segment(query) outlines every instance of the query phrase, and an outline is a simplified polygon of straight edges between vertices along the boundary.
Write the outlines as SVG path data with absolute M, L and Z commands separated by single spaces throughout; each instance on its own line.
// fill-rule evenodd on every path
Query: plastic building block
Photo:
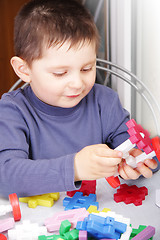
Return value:
M 68 220 L 65 220 L 61 223 L 59 231 L 60 235 L 55 235 L 55 234 L 51 236 L 47 236 L 49 237 L 43 235 L 38 237 L 39 240 L 58 240 L 62 239 L 67 240 L 78 240 L 79 235 L 79 231 L 76 229 L 74 229 L 70 230 L 71 224 Z
M 148 131 L 143 129 L 143 128 L 139 123 L 138 125 L 134 119 L 130 119 L 126 124 L 129 129 L 128 128 L 128 132 L 130 136 L 129 140 L 134 144 L 135 143 L 139 149 L 143 149 L 146 154 L 147 154 L 153 151 L 152 140 L 151 142 L 150 135 Z
M 142 205 L 142 200 L 145 200 L 145 196 L 148 195 L 148 189 L 145 187 L 141 187 L 139 188 L 135 185 L 129 186 L 126 184 L 122 184 L 118 190 L 117 188 L 117 192 L 118 193 L 114 194 L 114 199 L 117 203 L 119 202 L 123 202 L 127 204 L 133 203 L 136 206 Z
M 112 210 L 108 208 L 104 208 L 102 211 L 98 211 L 96 206 L 92 206 L 92 205 L 86 210 L 90 213 L 94 213 L 107 212 Z
M 131 235 L 131 239 L 134 237 L 148 226 L 144 225 L 139 225 L 138 229 L 134 228 L 132 230 Z
M 87 231 L 79 231 L 79 240 L 87 240 L 88 239 L 87 236 Z
M 20 202 L 28 203 L 28 207 L 32 208 L 36 208 L 38 205 L 48 207 L 52 207 L 54 203 L 54 199 L 55 201 L 59 199 L 59 195 L 60 196 L 58 192 L 56 193 L 51 193 L 40 195 L 28 197 L 20 198 L 19 199 Z
M 38 236 L 38 240 L 65 240 L 63 236 L 54 234 L 55 235 L 46 236 L 44 235 Z M 28 239 L 27 238 L 27 240 L 28 240 Z
M 157 157 L 160 162 L 160 139 L 158 136 L 154 138 L 152 138 L 152 144 Z
M 148 131 L 143 129 L 143 128 L 140 124 L 138 125 L 134 119 L 130 119 L 126 124 L 128 128 L 128 132 L 130 136 L 130 138 L 114 149 L 121 151 L 123 154 L 123 158 L 127 161 L 125 162 L 133 168 L 135 168 L 139 162 L 144 162 L 145 159 L 149 159 L 155 157 L 153 156 L 157 156 L 157 157 L 160 162 L 160 139 L 157 137 L 150 139 Z M 118 171 L 111 177 L 105 178 L 110 185 L 114 188 L 116 188 L 120 186 L 120 182 L 118 176 Z M 135 158 L 129 154 L 129 151 L 136 146 L 136 144 L 139 149 L 144 151 L 143 153 L 136 157 Z
M 71 224 L 71 228 L 75 228 L 77 223 L 77 221 L 81 221 L 90 214 L 89 213 L 85 208 L 80 208 L 78 209 L 74 209 L 66 211 L 62 211 L 54 214 L 52 217 L 45 220 L 45 225 L 47 228 L 48 232 L 51 232 L 58 231 L 60 227 L 62 221 L 68 219 Z
M 78 240 L 79 236 L 79 230 L 75 229 L 70 230 L 72 231 L 67 232 L 64 234 L 63 235 L 65 239 L 66 240 Z
M 14 194 L 10 194 L 9 197 L 10 202 L 12 207 L 13 214 L 15 221 L 19 221 L 21 218 L 21 212 L 19 203 L 18 198 L 16 194 L 17 193 L 12 193 Z
M 125 232 L 121 235 L 120 240 L 129 240 L 132 230 L 132 227 L 128 226 L 127 227 L 127 228 Z
M 5 235 L 1 234 L 0 235 L 0 240 L 7 240 L 7 237 Z
M 62 235 L 70 230 L 71 226 L 71 223 L 67 220 L 63 220 L 65 221 L 61 221 L 63 222 L 61 223 L 59 231 L 60 235 Z
M 136 236 L 148 226 L 144 225 L 139 225 L 138 229 L 133 228 L 131 234 L 130 238 L 129 239 L 129 240 L 134 239 L 132 238 Z M 154 238 L 152 237 L 147 240 L 151 240 Z
M 1 220 L 0 221 L 0 232 L 3 232 L 8 230 L 14 227 L 15 223 L 13 218 L 9 218 Z
M 65 197 L 63 201 L 63 205 L 65 208 L 65 210 L 75 209 L 80 208 L 84 208 L 88 209 L 90 205 L 98 206 L 97 207 L 98 209 L 99 205 L 99 204 L 100 203 L 96 202 L 96 196 L 95 194 L 91 194 L 88 196 L 83 196 L 83 193 L 79 192 L 76 192 L 74 196 L 71 198 Z
M 107 211 L 109 212 L 104 212 L 94 213 L 92 214 L 96 215 L 106 218 L 106 217 L 110 217 L 114 218 L 115 221 L 123 223 L 127 225 L 128 227 L 130 224 L 130 218 L 126 218 L 119 214 L 116 214 L 116 213 L 112 211 Z
M 114 218 L 110 217 L 105 217 L 107 218 L 98 215 L 92 214 L 90 214 L 87 219 L 86 217 L 83 222 L 78 222 L 76 228 L 80 230 L 86 230 L 91 236 L 99 239 L 108 238 L 119 239 L 121 234 L 125 232 L 127 227 L 127 225 L 123 223 L 115 221 Z
M 96 192 L 96 180 L 86 181 L 88 180 L 83 180 L 82 183 L 81 188 L 79 190 L 71 191 L 67 191 L 67 195 L 70 197 L 71 197 L 77 192 L 82 192 L 84 196 L 86 195 L 88 196 L 90 194 L 95 194 Z
M 14 219 L 15 221 L 19 221 L 21 218 L 21 213 L 18 199 L 16 194 L 14 193 L 9 195 L 10 205 L 1 205 L 0 208 L 0 216 L 5 215 L 7 213 L 12 212 L 13 214 Z
M 25 220 L 21 225 L 16 225 L 14 229 L 9 230 L 8 233 L 9 240 L 23 240 L 21 239 L 33 240 L 37 239 L 39 235 L 45 235 L 47 234 L 47 230 L 46 227 L 42 226 L 38 226 L 38 224 L 36 223 L 30 223 L 30 221 L 29 220 Z
M 111 187 L 116 188 L 120 186 L 120 181 L 118 177 L 119 176 L 113 176 L 105 178 L 110 185 Z
M 133 236 L 132 240 L 147 240 L 153 236 L 155 235 L 155 228 L 151 226 L 147 226 L 146 228 L 139 233 L 134 237 Z

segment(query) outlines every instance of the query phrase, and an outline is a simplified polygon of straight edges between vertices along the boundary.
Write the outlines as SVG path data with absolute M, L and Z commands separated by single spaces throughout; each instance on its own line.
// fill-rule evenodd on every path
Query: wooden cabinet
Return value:
M 10 62 L 11 57 L 14 55 L 13 36 L 14 19 L 17 13 L 20 8 L 27 0 L 0 0 L 0 98 L 3 93 L 8 91 L 9 89 L 14 83 L 18 78 L 12 69 Z

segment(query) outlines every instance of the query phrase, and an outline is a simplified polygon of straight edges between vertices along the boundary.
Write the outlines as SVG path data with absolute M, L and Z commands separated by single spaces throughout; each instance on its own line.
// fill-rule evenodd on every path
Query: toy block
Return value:
M 151 159 L 155 156 L 156 156 L 155 152 L 153 150 L 151 153 L 147 154 L 144 152 L 142 153 L 136 157 L 135 158 L 136 165 L 140 162 L 145 162 L 143 161 L 147 159 Z
M 15 221 L 19 221 L 21 218 L 21 212 L 18 199 L 16 193 L 12 193 L 14 194 L 10 194 L 9 197 L 10 205 L 1 205 L 0 208 L 0 216 L 5 215 L 7 213 L 12 212 L 13 216 Z
M 28 207 L 32 208 L 36 208 L 38 205 L 48 207 L 52 207 L 54 203 L 54 199 L 55 201 L 59 199 L 59 195 L 60 196 L 58 192 L 56 193 L 51 193 L 40 195 L 33 196 L 20 198 L 19 199 L 20 202 L 28 203 Z
M 100 203 L 96 202 L 96 195 L 94 194 L 89 194 L 89 196 L 83 196 L 83 193 L 79 192 L 76 192 L 74 196 L 71 198 L 65 197 L 63 201 L 63 205 L 65 208 L 65 210 L 75 209 L 80 208 L 84 208 L 88 209 L 90 205 L 98 206 L 96 207 L 98 208 Z
M 139 225 L 138 229 L 133 228 L 131 234 L 131 238 L 133 238 L 135 236 L 147 227 L 148 226 L 143 225 Z
M 128 226 L 127 227 L 127 228 L 125 232 L 121 235 L 120 240 L 129 240 L 131 235 L 132 229 L 132 227 Z
M 139 225 L 138 229 L 133 228 L 130 236 L 129 240 L 133 239 L 133 237 L 135 237 L 137 235 L 147 227 L 146 225 Z M 151 240 L 154 238 L 152 237 L 147 240 Z
M 152 138 L 152 144 L 157 157 L 160 162 L 160 139 L 158 136 L 154 138 Z
M 23 240 L 21 239 L 33 240 L 39 238 L 37 237 L 41 235 L 45 235 L 47 234 L 47 230 L 46 227 L 42 226 L 41 227 L 36 223 L 30 223 L 30 221 L 29 220 L 25 220 L 21 225 L 16 225 L 14 229 L 9 230 L 8 233 L 9 240 Z
M 107 212 L 112 210 L 108 208 L 104 208 L 102 211 L 98 211 L 96 206 L 92 206 L 92 205 L 86 210 L 90 213 L 94 213 Z
M 53 235 L 48 237 L 43 235 L 38 238 L 40 240 L 61 240 L 59 239 L 64 240 L 62 239 L 67 240 L 78 240 L 79 235 L 79 231 L 76 229 L 74 229 L 70 230 L 71 224 L 68 220 L 63 220 L 61 224 L 59 230 L 60 235 L 56 235 L 56 234 Z
M 151 226 L 147 226 L 146 228 L 139 233 L 134 237 L 133 236 L 132 240 L 147 240 L 153 236 L 155 235 L 155 228 Z
M 0 233 L 0 240 L 7 240 L 7 237 L 4 235 Z
M 78 240 L 79 236 L 79 230 L 75 229 L 74 229 L 70 230 L 70 231 L 63 234 L 63 235 L 65 239 L 66 240 Z
M 146 154 L 148 154 L 154 150 L 152 144 L 152 142 L 149 136 L 150 136 L 149 132 L 143 128 L 139 123 L 138 125 L 134 119 L 130 119 L 126 124 L 129 129 L 126 131 L 128 132 L 130 136 L 129 140 L 134 144 L 135 143 L 139 149 L 143 149 Z
M 123 154 L 123 158 L 127 158 L 125 157 L 128 156 L 128 152 L 137 145 L 135 143 L 133 144 L 128 138 L 127 140 L 115 148 L 115 150 L 121 151 Z
M 75 228 L 77 223 L 77 221 L 81 221 L 90 214 L 89 213 L 85 208 L 78 208 L 80 209 L 75 209 L 64 211 L 59 212 L 54 214 L 53 217 L 49 218 L 45 220 L 45 225 L 47 228 L 48 232 L 58 231 L 60 227 L 62 221 L 67 219 L 71 224 L 71 228 Z
M 116 175 L 109 177 L 105 178 L 111 187 L 116 188 L 120 186 L 120 181 L 118 177 L 118 176 L 114 176 Z M 118 175 L 118 171 L 117 174 Z
M 127 225 L 128 227 L 130 224 L 130 218 L 126 218 L 119 214 L 116 214 L 116 213 L 112 211 L 107 211 L 109 212 L 104 212 L 94 213 L 92 214 L 98 215 L 105 218 L 107 217 L 111 217 L 114 218 L 115 221 L 120 222 Z
M 99 239 L 108 238 L 119 239 L 122 232 L 123 233 L 126 231 L 127 225 L 116 221 L 115 222 L 114 218 L 108 217 L 105 218 L 97 214 L 91 214 L 87 217 L 89 218 L 85 218 L 84 221 L 77 222 L 77 224 L 76 228 L 79 230 L 87 231 L 91 236 Z
M 79 240 L 87 240 L 88 239 L 87 236 L 87 231 L 81 231 L 83 230 L 79 231 Z
M 68 220 L 64 220 L 63 222 L 62 220 L 59 231 L 60 235 L 62 235 L 70 230 L 71 226 L 71 224 Z
M 9 218 L 1 220 L 0 221 L 0 232 L 3 232 L 8 230 L 14 227 L 15 223 L 13 218 Z
M 96 180 L 86 181 L 88 180 L 83 180 L 81 186 L 82 187 L 78 190 L 71 191 L 67 191 L 67 195 L 70 197 L 73 197 L 76 192 L 82 192 L 84 196 L 86 195 L 88 196 L 90 194 L 95 194 L 96 192 Z
M 46 236 L 44 235 L 38 236 L 38 240 L 59 240 L 57 239 L 61 240 L 65 240 L 65 238 L 63 236 L 54 234 L 55 235 Z
M 141 187 L 139 188 L 135 185 L 129 186 L 126 184 L 122 184 L 118 190 L 117 188 L 117 192 L 118 193 L 114 194 L 114 198 L 115 202 L 119 203 L 120 202 L 125 202 L 123 203 L 128 204 L 132 203 L 136 206 L 142 205 L 142 201 L 145 200 L 145 196 L 148 195 L 148 189 L 145 187 Z
M 91 219 L 93 220 L 88 220 L 87 227 L 87 232 L 88 232 L 93 236 L 96 238 L 100 239 L 103 238 L 114 238 L 119 239 L 120 237 L 120 233 L 116 232 L 114 226 L 114 219 L 110 218 L 107 218 L 104 222 L 100 220 L 100 222 L 97 218 L 96 220 Z

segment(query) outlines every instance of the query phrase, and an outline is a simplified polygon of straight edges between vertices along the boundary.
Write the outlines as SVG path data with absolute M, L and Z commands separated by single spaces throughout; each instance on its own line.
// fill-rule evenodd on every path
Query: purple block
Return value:
M 147 226 L 147 227 L 134 237 L 133 236 L 132 240 L 147 240 L 152 237 L 155 233 L 155 228 L 151 226 Z

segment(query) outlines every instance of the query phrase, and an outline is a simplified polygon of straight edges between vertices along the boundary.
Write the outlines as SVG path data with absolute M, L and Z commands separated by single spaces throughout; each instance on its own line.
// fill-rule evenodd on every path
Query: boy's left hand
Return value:
M 120 176 L 124 179 L 127 180 L 131 179 L 135 179 L 139 178 L 140 175 L 142 175 L 146 178 L 151 178 L 152 176 L 152 170 L 150 169 L 154 169 L 157 168 L 158 164 L 157 164 L 156 160 L 152 159 L 146 159 L 143 163 L 141 162 L 138 163 L 136 168 L 134 169 L 128 165 L 126 163 L 124 159 L 123 159 L 121 163 L 119 165 L 118 171 Z M 130 152 L 131 155 L 135 157 L 142 153 L 139 149 L 132 149 Z

